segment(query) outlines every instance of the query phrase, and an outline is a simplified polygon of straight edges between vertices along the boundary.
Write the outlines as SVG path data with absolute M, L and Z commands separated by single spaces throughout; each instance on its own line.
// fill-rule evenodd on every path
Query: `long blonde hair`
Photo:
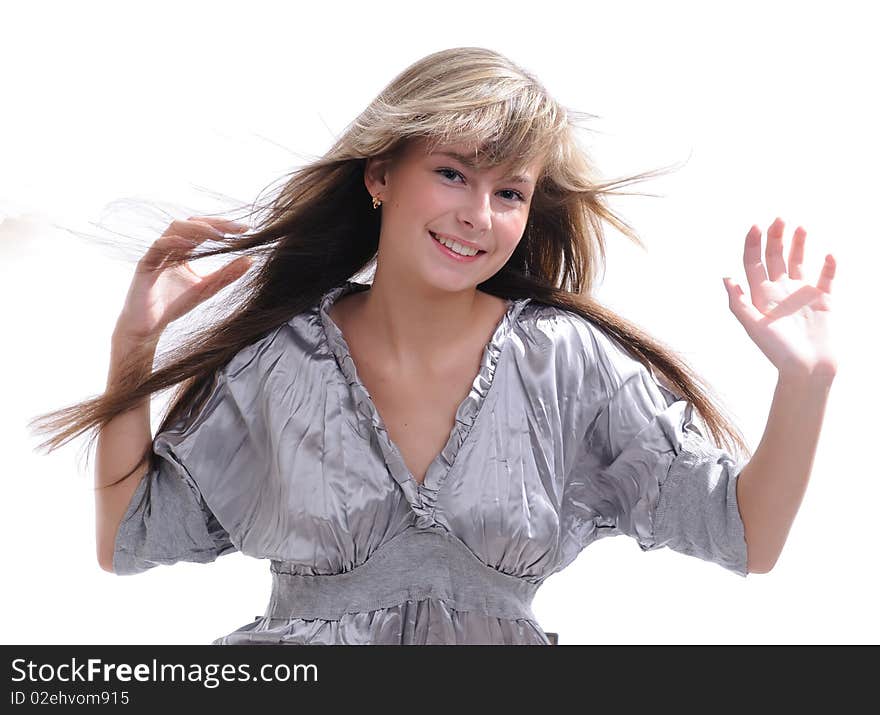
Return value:
M 526 298 L 577 313 L 607 332 L 672 390 L 692 403 L 714 438 L 732 453 L 749 450 L 740 433 L 715 405 L 707 387 L 674 351 L 592 298 L 594 282 L 605 265 L 604 221 L 644 249 L 637 233 L 608 207 L 606 198 L 620 187 L 663 173 L 659 170 L 601 182 L 577 133 L 582 119 L 594 117 L 559 105 L 535 77 L 496 51 L 475 47 L 460 47 L 432 53 L 412 64 L 390 82 L 320 158 L 292 172 L 265 207 L 255 204 L 249 233 L 217 237 L 216 246 L 174 255 L 168 265 L 226 253 L 251 254 L 256 264 L 236 285 L 229 299 L 233 308 L 226 317 L 193 329 L 179 345 L 158 356 L 151 373 L 142 368 L 149 355 L 133 351 L 118 371 L 119 377 L 102 395 L 36 418 L 31 424 L 52 436 L 39 446 L 53 450 L 89 429 L 94 429 L 89 447 L 109 421 L 157 392 L 177 386 L 158 431 L 196 411 L 212 386 L 215 372 L 246 346 L 316 303 L 328 290 L 375 267 L 380 229 L 380 212 L 374 211 L 362 177 L 368 157 L 395 157 L 415 138 L 426 139 L 430 148 L 439 143 L 460 142 L 480 148 L 473 158 L 482 168 L 503 164 L 522 169 L 541 156 L 543 163 L 523 237 L 505 266 L 477 288 L 501 298 Z M 137 465 L 118 482 L 155 457 L 150 444 Z

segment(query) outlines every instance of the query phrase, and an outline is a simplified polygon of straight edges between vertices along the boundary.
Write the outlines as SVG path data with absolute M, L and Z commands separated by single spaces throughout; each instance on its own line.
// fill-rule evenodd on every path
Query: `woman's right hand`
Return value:
M 209 238 L 216 238 L 218 234 L 248 231 L 248 225 L 228 220 L 208 217 L 192 217 L 187 220 L 174 220 L 139 261 L 114 333 L 115 337 L 127 340 L 157 342 L 165 327 L 242 276 L 253 262 L 247 255 L 237 258 L 216 271 L 204 276 L 196 275 L 187 263 L 174 267 L 167 266 L 166 261 L 171 253 L 191 250 Z

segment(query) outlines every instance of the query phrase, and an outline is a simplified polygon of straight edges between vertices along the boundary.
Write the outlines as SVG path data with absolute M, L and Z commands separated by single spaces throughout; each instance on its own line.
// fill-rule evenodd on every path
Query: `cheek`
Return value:
M 444 187 L 438 182 L 419 175 L 403 177 L 401 181 L 401 189 L 395 199 L 396 208 L 407 215 L 424 219 L 426 215 L 431 218 L 430 214 L 447 209 L 452 199 L 450 191 L 444 191 Z
M 497 222 L 495 228 L 495 232 L 498 248 L 502 251 L 508 254 L 512 254 L 521 240 L 525 230 L 526 225 L 526 221 L 524 217 L 511 215 L 505 220 Z
M 455 209 L 457 205 L 455 192 L 437 183 L 430 183 L 424 186 L 416 201 L 421 213 L 426 214 L 432 217 L 445 213 Z
M 392 206 L 388 207 L 387 215 L 391 223 L 410 230 L 414 227 L 428 226 L 443 210 L 440 205 L 438 195 L 428 187 L 417 188 L 413 185 L 412 190 L 408 190 L 395 195 Z M 393 212 L 393 219 L 390 217 Z
M 394 208 L 395 216 L 395 223 L 399 223 L 401 226 L 406 225 L 410 229 L 430 226 L 438 217 L 443 215 L 445 211 L 442 205 L 433 199 L 428 192 L 418 194 L 409 194 L 404 198 L 396 199 Z

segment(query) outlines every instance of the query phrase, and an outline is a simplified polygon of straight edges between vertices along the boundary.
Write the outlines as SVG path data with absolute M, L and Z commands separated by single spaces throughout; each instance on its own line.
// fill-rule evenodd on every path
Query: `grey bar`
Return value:
M 296 618 L 338 620 L 345 614 L 370 611 L 428 597 L 445 600 L 451 608 L 464 611 L 476 611 L 499 618 L 512 619 L 525 618 L 536 621 L 531 605 L 539 584 L 501 572 L 484 564 L 457 538 L 438 526 L 430 529 L 408 528 L 376 550 L 365 563 L 348 572 L 326 575 L 305 575 L 292 573 L 285 562 L 273 560 L 270 568 L 273 580 L 272 595 L 264 617 L 285 619 Z

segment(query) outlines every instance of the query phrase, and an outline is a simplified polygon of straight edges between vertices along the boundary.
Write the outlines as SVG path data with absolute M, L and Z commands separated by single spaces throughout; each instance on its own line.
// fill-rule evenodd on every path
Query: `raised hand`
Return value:
M 249 226 L 233 221 L 207 217 L 193 217 L 185 221 L 174 220 L 139 261 L 122 311 L 117 322 L 115 335 L 136 341 L 157 341 L 165 327 L 243 275 L 251 265 L 252 259 L 246 256 L 239 257 L 211 274 L 200 276 L 193 272 L 188 263 L 172 266 L 168 265 L 171 255 L 189 252 L 209 238 L 215 238 L 221 233 L 245 232 Z
M 830 340 L 831 306 L 831 289 L 837 262 L 828 253 L 815 286 L 804 280 L 802 269 L 806 230 L 799 226 L 795 230 L 790 248 L 787 268 L 783 255 L 784 221 L 778 217 L 768 229 L 765 254 L 766 268 L 761 256 L 761 229 L 754 224 L 746 235 L 743 259 L 751 300 L 747 299 L 739 285 L 726 276 L 723 280 L 728 292 L 730 309 L 754 342 L 781 374 L 800 376 L 808 375 L 834 377 L 838 366 Z

